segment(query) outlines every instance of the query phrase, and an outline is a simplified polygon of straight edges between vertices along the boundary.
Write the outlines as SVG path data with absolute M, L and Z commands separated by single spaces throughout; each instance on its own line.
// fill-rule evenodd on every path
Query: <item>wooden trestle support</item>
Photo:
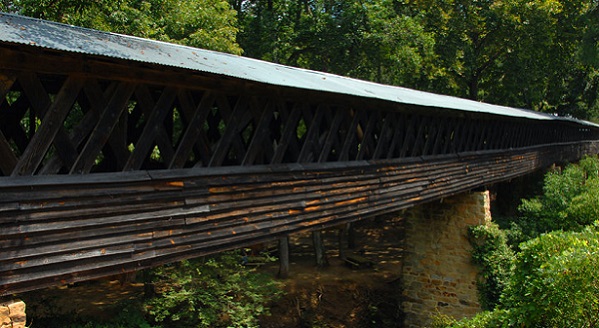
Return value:
M 421 107 L 338 94 L 278 87 L 174 68 L 22 46 L 0 46 L 0 295 L 139 269 L 281 237 L 295 231 L 317 229 L 393 211 L 521 175 L 557 161 L 577 159 L 585 153 L 598 153 L 599 130 L 566 121 L 539 121 L 490 114 Z

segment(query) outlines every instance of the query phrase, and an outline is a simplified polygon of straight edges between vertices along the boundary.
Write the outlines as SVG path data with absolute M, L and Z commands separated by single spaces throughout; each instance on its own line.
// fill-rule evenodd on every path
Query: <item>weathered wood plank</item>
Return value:
M 37 117 L 44 117 L 51 106 L 52 102 L 46 90 L 36 75 L 31 72 L 24 72 L 19 77 L 19 83 L 22 87 L 25 94 L 26 94 L 33 111 L 30 112 L 31 116 L 29 121 L 34 121 L 35 119 L 34 111 L 37 115 Z M 63 163 L 64 163 L 70 167 L 75 161 L 78 153 L 76 147 L 72 144 L 67 132 L 62 125 L 60 126 L 53 141 L 55 148 L 54 148 Z M 65 106 L 70 106 L 69 104 L 65 104 Z M 34 124 L 29 126 L 33 128 Z
M 13 171 L 18 162 L 18 158 L 16 157 L 10 144 L 1 131 L 0 132 L 0 171 L 6 176 L 10 175 Z
M 53 276 L 42 272 L 50 269 L 62 259 L 68 259 L 74 265 L 79 265 L 87 259 L 86 254 L 98 254 L 98 248 L 116 244 L 135 243 L 135 255 L 120 262 L 124 267 L 141 259 L 150 259 L 152 254 L 171 259 L 240 245 L 249 240 L 254 241 L 268 236 L 305 229 L 314 229 L 405 207 L 466 190 L 484 183 L 489 183 L 521 174 L 534 169 L 541 164 L 534 159 L 549 158 L 556 152 L 552 146 L 542 150 L 536 149 L 528 152 L 514 151 L 510 158 L 499 152 L 474 153 L 458 158 L 446 158 L 438 162 L 434 174 L 426 175 L 420 170 L 431 169 L 425 163 L 436 163 L 433 158 L 420 161 L 405 160 L 393 165 L 385 164 L 375 166 L 381 180 L 370 178 L 354 185 L 347 180 L 343 183 L 317 182 L 330 189 L 320 190 L 315 187 L 302 190 L 307 194 L 297 196 L 303 201 L 292 200 L 297 206 L 291 206 L 290 199 L 268 204 L 269 198 L 265 189 L 256 193 L 251 192 L 251 185 L 247 185 L 245 194 L 239 194 L 237 183 L 227 190 L 218 190 L 219 197 L 229 196 L 230 201 L 225 197 L 212 205 L 208 216 L 212 216 L 212 210 L 217 211 L 212 218 L 193 220 L 181 218 L 175 226 L 166 226 L 165 223 L 170 214 L 158 215 L 164 221 L 143 233 L 131 229 L 126 220 L 113 227 L 127 227 L 129 235 L 111 235 L 109 226 L 103 229 L 107 234 L 94 239 L 93 229 L 81 229 L 85 242 L 80 241 L 62 246 L 41 246 L 27 254 L 9 253 L 6 260 L 31 258 L 31 268 L 20 270 L 22 264 L 10 264 L 10 273 L 5 276 L 18 280 L 27 277 L 45 279 Z M 114 266 L 114 262 L 107 261 L 102 265 L 96 265 L 98 272 Z M 320 170 L 303 172 L 306 176 L 305 183 L 312 180 L 310 174 L 321 175 Z M 82 253 L 81 262 L 74 256 L 64 254 L 65 250 Z M 566 145 L 567 153 L 578 155 L 577 147 Z M 348 177 L 330 172 L 327 179 L 340 179 Z M 54 274 L 60 276 L 71 274 L 72 268 Z M 46 263 L 37 256 L 42 252 L 49 258 Z M 250 201 L 264 198 L 264 203 L 251 204 Z M 414 178 L 421 177 L 408 185 L 406 181 L 410 176 Z M 139 226 L 139 218 L 131 218 L 133 224 Z M 72 230 L 70 238 L 75 241 L 76 230 Z M 396 179 L 395 175 L 407 175 L 402 179 Z M 284 198 L 295 195 L 277 195 Z M 313 192 L 313 198 L 305 197 Z M 147 225 L 156 224 L 150 220 Z M 241 201 L 245 197 L 248 201 Z
M 254 163 L 260 152 L 264 152 L 264 148 L 272 149 L 272 142 L 269 137 L 269 125 L 272 123 L 275 106 L 271 100 L 265 106 L 260 116 L 256 129 L 241 163 L 244 166 L 251 165 Z M 268 146 L 264 144 L 268 142 Z
M 155 142 L 157 133 L 161 130 L 160 127 L 163 123 L 166 116 L 169 112 L 173 102 L 175 100 L 177 93 L 177 89 L 170 87 L 165 88 L 156 104 L 150 112 L 145 123 L 146 124 L 139 138 L 131 155 L 123 168 L 124 171 L 135 170 L 140 170 L 144 160 L 150 151 Z
M 243 97 L 238 100 L 233 109 L 222 137 L 220 139 L 209 163 L 208 164 L 209 167 L 216 166 L 220 166 L 223 162 L 228 153 L 230 148 L 234 146 L 236 140 L 239 145 L 239 134 L 251 118 L 251 114 L 248 108 L 250 100 L 245 97 Z M 244 156 L 246 152 L 243 146 L 238 145 L 237 148 L 239 156 Z
M 279 142 L 274 155 L 271 161 L 271 164 L 277 164 L 282 162 L 286 152 L 291 143 L 293 142 L 294 136 L 297 132 L 297 125 L 301 117 L 302 109 L 306 104 L 295 104 L 288 117 L 283 128 L 283 131 L 280 142 Z
M 192 150 L 193 146 L 197 143 L 201 133 L 202 126 L 214 102 L 216 97 L 214 93 L 206 92 L 195 110 L 192 114 L 189 120 L 190 120 L 175 152 L 173 159 L 167 168 L 182 168 L 188 159 L 189 155 Z M 202 159 L 207 163 L 209 159 L 207 155 Z
M 91 169 L 97 156 L 102 148 L 110 138 L 111 132 L 116 125 L 121 114 L 126 108 L 126 106 L 135 88 L 135 84 L 125 83 L 121 83 L 116 89 L 105 109 L 99 117 L 98 122 L 80 153 L 76 161 L 69 172 L 72 174 L 88 173 Z
M 11 175 L 13 176 L 22 175 L 32 175 L 39 166 L 57 134 L 62 126 L 62 123 L 70 110 L 83 85 L 83 80 L 78 78 L 70 77 L 65 82 L 48 111 L 42 120 L 41 124 L 25 150 Z
M 308 110 L 304 111 L 304 116 L 308 129 L 306 133 L 304 142 L 299 154 L 297 161 L 299 163 L 305 163 L 310 162 L 315 158 L 315 154 L 319 153 L 320 149 L 319 141 L 319 137 L 321 126 L 322 121 L 325 113 L 328 109 L 328 106 L 323 105 L 316 108 L 314 116 L 310 118 L 305 114 L 310 112 Z

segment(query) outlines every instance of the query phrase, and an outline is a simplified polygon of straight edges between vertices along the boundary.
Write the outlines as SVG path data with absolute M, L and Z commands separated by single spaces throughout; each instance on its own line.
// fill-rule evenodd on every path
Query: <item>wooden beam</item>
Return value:
M 169 113 L 177 94 L 177 89 L 170 87 L 166 87 L 162 93 L 159 99 L 149 114 L 145 122 L 145 126 L 141 135 L 136 144 L 134 149 L 123 170 L 125 171 L 134 170 L 140 170 L 144 160 L 150 151 L 155 142 L 158 131 L 160 131 L 166 116 Z
M 63 122 L 76 99 L 83 85 L 84 81 L 70 76 L 65 82 L 42 120 L 41 124 L 26 149 L 21 156 L 11 176 L 22 175 L 33 175 L 38 168 L 51 145 L 56 135 L 63 126 Z
M 129 100 L 135 89 L 135 85 L 128 83 L 120 83 L 111 97 L 105 109 L 99 117 L 99 120 L 70 171 L 70 174 L 89 173 L 100 151 L 109 139 L 112 131 L 116 125 L 122 113 L 127 107 Z
M 205 121 L 209 111 L 211 110 L 216 97 L 212 92 L 206 92 L 202 97 L 200 102 L 190 118 L 188 125 L 175 152 L 173 159 L 167 168 L 182 168 L 187 160 L 190 153 L 194 145 L 199 139 L 204 122 Z

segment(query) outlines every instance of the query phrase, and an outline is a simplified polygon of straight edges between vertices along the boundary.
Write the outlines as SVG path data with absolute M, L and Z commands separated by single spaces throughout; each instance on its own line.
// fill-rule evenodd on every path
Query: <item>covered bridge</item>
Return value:
M 9 14 L 0 14 L 0 295 L 142 269 L 166 263 L 284 237 L 296 231 L 315 230 L 391 212 L 524 175 L 554 162 L 574 160 L 599 150 L 599 126 L 592 123 L 379 84 L 188 47 L 58 24 Z

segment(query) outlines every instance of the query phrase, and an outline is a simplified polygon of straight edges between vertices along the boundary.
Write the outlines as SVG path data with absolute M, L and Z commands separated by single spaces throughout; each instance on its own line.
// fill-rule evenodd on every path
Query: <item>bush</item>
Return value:
M 462 320 L 447 327 L 456 328 L 492 328 L 507 327 L 511 327 L 509 319 L 509 311 L 498 309 L 491 311 L 487 311 L 480 313 L 474 317 L 469 319 Z
M 241 256 L 239 252 L 228 252 L 210 258 L 185 261 L 156 269 L 154 273 L 158 295 L 147 302 L 150 314 L 165 327 L 256 327 L 259 315 L 269 314 L 267 304 L 275 299 L 280 293 L 275 280 L 268 275 L 255 273 L 253 269 L 245 267 L 240 264 Z
M 546 175 L 544 183 L 544 194 L 537 198 L 524 200 L 519 209 L 522 215 L 521 221 L 511 223 L 511 228 L 505 234 L 495 226 L 471 228 L 470 234 L 474 249 L 474 259 L 482 268 L 483 279 L 479 289 L 483 306 L 498 305 L 493 311 L 480 314 L 474 318 L 457 322 L 447 322 L 438 327 L 464 327 L 468 328 L 499 327 L 599 327 L 599 234 L 596 221 L 599 217 L 599 158 L 587 157 L 577 165 L 569 165 L 562 171 L 555 171 Z M 511 268 L 506 243 L 507 237 L 512 241 L 523 241 Z M 496 296 L 501 293 L 499 304 Z
M 514 252 L 508 247 L 505 232 L 499 229 L 498 225 L 493 223 L 489 225 L 472 226 L 469 230 L 469 235 L 473 250 L 472 254 L 474 263 L 480 267 L 480 271 L 477 284 L 479 295 L 479 300 L 483 309 L 488 310 L 493 310 L 499 302 L 501 294 L 506 286 L 508 281 L 512 274 L 513 268 Z
M 532 199 L 523 199 L 519 209 L 521 216 L 518 222 L 512 223 L 512 230 L 518 233 L 511 234 L 518 237 L 514 242 L 519 243 L 536 237 L 543 233 L 558 230 L 579 230 L 592 223 L 599 218 L 599 158 L 587 156 L 576 165 L 572 164 L 567 166 L 563 171 L 556 170 L 547 174 L 544 181 L 543 195 Z
M 596 327 L 599 322 L 599 257 L 599 233 L 595 227 L 589 227 L 580 232 L 554 232 L 543 235 L 522 245 L 522 251 L 517 255 L 516 269 L 503 298 L 503 306 L 510 309 L 510 317 L 518 326 L 529 327 Z
M 599 254 L 599 233 L 596 227 L 588 227 L 580 232 L 554 232 L 545 234 L 522 245 L 522 251 L 516 256 L 515 270 L 501 298 L 501 304 L 494 311 L 482 313 L 475 317 L 455 323 L 449 322 L 443 327 L 462 328 L 529 327 L 571 327 L 584 328 L 597 327 L 599 323 Z

